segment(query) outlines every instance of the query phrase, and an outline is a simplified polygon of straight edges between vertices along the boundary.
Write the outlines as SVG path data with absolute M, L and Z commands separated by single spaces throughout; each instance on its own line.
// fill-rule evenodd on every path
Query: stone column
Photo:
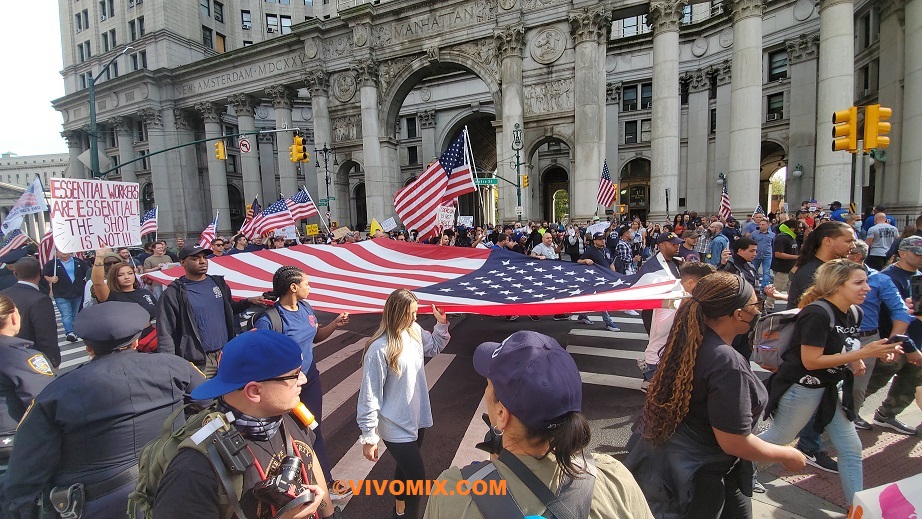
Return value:
M 651 150 L 652 160 L 650 191 L 650 218 L 659 221 L 676 213 L 678 205 L 678 178 L 680 145 L 679 130 L 680 107 L 679 90 L 679 25 L 682 18 L 685 0 L 674 1 L 666 0 L 651 3 L 647 22 L 653 27 L 653 81 Z M 666 206 L 666 190 L 669 190 L 669 207 Z
M 315 147 L 319 149 L 325 146 L 332 149 L 333 141 L 332 128 L 328 105 L 329 87 L 329 76 L 325 70 L 317 69 L 306 72 L 305 78 L 311 97 Z M 315 200 L 326 196 L 326 171 L 315 167 L 316 183 L 319 190 L 311 195 Z M 314 156 L 314 163 L 318 163 L 319 157 Z M 340 215 L 345 215 L 348 213 L 341 210 Z M 330 158 L 331 165 L 334 158 Z M 348 198 L 341 203 L 346 203 Z
M 176 229 L 170 182 L 170 170 L 166 154 L 161 153 L 150 157 L 151 180 L 153 185 L 155 203 L 158 208 L 158 235 L 167 236 L 172 236 Z M 138 115 L 147 127 L 149 148 L 150 151 L 164 150 L 166 146 L 164 122 L 161 110 L 153 108 L 146 108 L 139 111 Z
M 605 151 L 605 124 L 606 100 L 604 87 L 605 69 L 600 66 L 599 54 L 605 52 L 609 25 L 611 21 L 609 12 L 601 7 L 586 8 L 569 12 L 570 27 L 575 46 L 574 103 L 575 113 L 575 166 L 573 170 L 573 192 L 570 199 L 573 218 L 581 220 L 588 218 L 600 211 L 604 213 L 604 208 L 599 208 L 596 199 Z
M 613 182 L 618 183 L 619 187 L 615 199 L 614 204 L 620 204 L 620 172 L 622 164 L 620 163 L 619 156 L 620 133 L 619 128 L 619 118 L 622 87 L 622 83 L 607 83 L 606 88 L 606 129 L 605 152 L 604 157 L 608 159 L 608 163 Z M 575 208 L 571 199 L 571 214 Z M 574 184 L 571 178 L 571 189 Z M 607 136 L 611 136 L 610 140 Z
M 82 142 L 83 138 L 82 133 L 74 130 L 61 131 L 61 136 L 66 140 L 69 154 L 68 170 L 70 178 L 87 178 L 86 171 L 82 163 L 80 162 L 79 157 L 82 152 Z
M 734 212 L 751 214 L 759 203 L 759 185 L 760 177 L 762 112 L 762 19 L 763 5 L 762 0 L 734 0 L 733 5 L 733 27 L 731 105 L 730 150 L 728 181 L 728 188 L 731 194 Z
M 905 15 L 905 47 L 912 50 L 905 53 L 904 82 L 903 141 L 909 144 L 902 152 L 900 183 L 900 204 L 904 213 L 919 214 L 920 199 L 922 201 L 922 145 L 922 106 L 922 46 L 922 0 L 911 0 L 904 5 Z
M 510 157 L 514 163 L 515 154 L 513 147 L 515 125 L 519 124 L 524 136 L 523 52 L 524 48 L 524 24 L 507 25 L 507 26 L 494 32 L 494 40 L 501 65 L 501 93 L 503 101 L 501 118 L 502 122 L 501 136 L 498 135 L 499 148 L 497 152 L 497 157 Z M 515 208 L 518 202 L 516 188 L 504 182 L 500 182 L 499 191 L 500 204 L 499 217 L 501 221 L 513 221 L 517 219 Z M 507 169 L 509 161 L 503 161 L 496 166 L 500 174 L 515 181 L 516 171 Z M 528 188 L 522 188 L 523 220 L 527 220 Z M 520 161 L 527 162 L 528 151 L 526 147 L 520 153 Z M 528 173 L 528 166 L 523 164 L 520 169 L 522 174 Z
M 822 57 L 819 61 L 817 103 L 817 124 L 815 196 L 818 201 L 828 203 L 834 200 L 845 201 L 851 199 L 852 170 L 852 156 L 849 152 L 832 152 L 832 116 L 834 112 L 852 106 L 854 99 L 854 0 L 822 0 L 820 4 L 820 35 L 819 52 Z
M 257 139 L 260 171 L 262 200 L 261 204 L 264 209 L 279 198 L 279 187 L 276 178 L 277 171 L 276 166 L 277 158 L 274 147 L 276 137 L 271 134 L 260 134 Z
M 903 66 L 906 59 L 904 26 L 905 22 L 903 3 L 898 0 L 887 0 L 881 4 L 881 18 L 879 48 L 887 50 L 879 53 L 879 84 L 878 99 L 880 104 L 893 110 L 891 119 L 890 144 L 886 151 L 886 165 L 881 164 L 875 165 L 877 185 L 883 188 L 876 191 L 876 199 L 885 203 L 900 200 L 900 180 L 902 153 L 904 104 L 903 85 Z
M 817 112 L 816 114 L 817 64 L 819 37 L 818 33 L 801 34 L 798 38 L 786 41 L 791 93 L 788 110 L 789 116 L 789 136 L 785 201 L 792 207 L 799 208 L 801 201 L 810 199 L 814 194 L 816 130 Z M 798 178 L 791 174 L 799 163 L 803 167 L 804 175 Z
M 211 200 L 210 219 L 214 218 L 216 212 L 218 216 L 218 233 L 230 232 L 229 198 L 227 191 L 227 185 L 226 166 L 225 162 L 216 158 L 215 149 L 215 141 L 207 141 L 206 146 L 206 152 Z M 213 139 L 222 136 L 222 117 L 227 107 L 213 102 L 196 103 L 195 108 L 201 115 L 204 121 L 205 135 L 206 139 Z
M 241 149 L 241 164 L 244 193 L 243 194 L 245 203 L 249 204 L 261 192 L 257 135 L 243 135 L 251 145 L 250 151 L 245 153 Z M 237 118 L 238 131 L 242 133 L 255 131 L 254 109 L 259 105 L 259 101 L 252 96 L 245 94 L 234 94 L 227 99 L 233 108 Z
M 134 139 L 132 124 L 131 120 L 126 117 L 118 116 L 109 120 L 109 125 L 113 127 L 116 132 L 120 165 L 136 158 L 133 145 Z M 137 163 L 132 163 L 119 167 L 121 181 L 126 182 L 137 182 L 136 169 L 137 171 Z
M 177 237 L 194 237 L 197 243 L 199 234 L 212 220 L 215 215 L 206 213 L 211 205 L 210 189 L 204 186 L 209 185 L 207 164 L 199 164 L 198 146 L 185 146 L 169 153 L 167 158 L 170 170 L 172 173 L 170 187 L 173 194 L 174 207 L 178 208 L 174 217 L 177 227 Z M 198 115 L 189 110 L 172 109 L 172 130 L 165 143 L 170 146 L 191 142 L 197 139 L 196 130 L 199 124 Z
M 721 172 L 725 173 L 729 171 L 730 150 L 731 105 L 731 60 L 728 59 L 710 68 L 709 74 L 716 76 L 717 87 L 716 98 L 716 116 L 717 122 L 715 136 L 715 159 L 713 168 L 707 182 L 712 183 L 718 188 L 712 190 L 712 195 L 709 199 L 710 203 L 707 210 L 714 213 L 718 211 L 722 188 L 716 186 L 717 175 Z M 730 192 L 731 204 L 734 195 Z
M 352 68 L 360 94 L 362 139 L 366 190 L 366 203 L 368 218 L 384 219 L 393 214 L 393 196 L 400 187 L 394 185 L 395 170 L 399 168 L 399 164 L 385 164 L 382 157 L 380 117 L 378 98 L 378 64 L 373 58 L 367 57 L 353 63 Z M 336 220 L 347 213 L 344 200 L 342 204 L 334 204 L 330 211 L 332 220 Z
M 293 142 L 293 131 L 283 131 L 276 134 L 277 154 L 280 190 L 283 196 L 290 197 L 298 191 L 297 176 L 297 165 L 290 160 L 289 149 Z M 292 125 L 292 103 L 296 92 L 284 85 L 278 85 L 265 89 L 272 101 L 277 129 L 290 129 Z
M 686 207 L 703 215 L 708 205 L 708 187 L 713 184 L 715 179 L 708 177 L 708 149 L 710 114 L 708 95 L 709 79 L 704 70 L 699 69 L 688 74 L 684 78 L 689 90 L 688 100 L 687 131 Z
M 421 136 L 422 144 L 419 159 L 422 165 L 426 165 L 431 161 L 433 157 L 437 157 L 439 153 L 436 149 L 436 112 L 433 110 L 424 110 L 416 115 L 421 131 Z

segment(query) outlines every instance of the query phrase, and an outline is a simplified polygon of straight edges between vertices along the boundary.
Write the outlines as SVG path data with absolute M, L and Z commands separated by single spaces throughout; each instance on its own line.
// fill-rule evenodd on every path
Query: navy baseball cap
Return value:
M 661 244 L 667 242 L 674 244 L 680 244 L 684 241 L 674 233 L 670 232 L 671 233 L 663 233 L 657 238 L 656 243 Z
M 191 244 L 183 247 L 179 252 L 179 259 L 182 260 L 189 256 L 199 254 L 199 253 L 212 254 L 213 252 L 210 248 L 204 247 L 198 244 Z
M 473 359 L 474 368 L 478 373 L 491 381 L 497 398 L 517 418 L 530 428 L 540 430 L 556 428 L 563 422 L 563 418 L 568 412 L 581 412 L 582 383 L 579 371 L 573 359 L 554 338 L 532 331 L 520 331 L 511 335 L 501 343 L 489 342 L 480 344 L 475 351 Z
M 302 366 L 302 351 L 294 340 L 287 336 L 271 330 L 255 330 L 240 335 L 227 343 L 222 351 L 217 373 L 215 377 L 201 384 L 192 391 L 191 396 L 197 400 L 212 399 L 243 388 L 248 383 L 261 381 L 280 376 Z

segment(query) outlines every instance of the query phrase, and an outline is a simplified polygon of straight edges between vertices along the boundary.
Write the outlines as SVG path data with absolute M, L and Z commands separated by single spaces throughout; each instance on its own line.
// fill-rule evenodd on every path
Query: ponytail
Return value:
M 526 436 L 530 441 L 545 442 L 549 443 L 549 452 L 553 452 L 558 466 L 567 477 L 574 478 L 580 474 L 586 472 L 585 451 L 591 440 L 591 431 L 589 423 L 580 412 L 568 412 L 562 420 L 554 429 L 536 429 L 526 426 Z M 584 459 L 582 464 L 574 463 L 577 457 Z

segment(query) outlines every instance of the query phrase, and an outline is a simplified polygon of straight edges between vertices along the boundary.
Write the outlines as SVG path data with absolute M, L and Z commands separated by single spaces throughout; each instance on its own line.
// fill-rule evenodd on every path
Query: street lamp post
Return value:
M 516 122 L 513 132 L 513 137 L 512 148 L 515 152 L 515 162 L 509 165 L 516 170 L 517 206 L 518 207 L 522 207 L 522 199 L 521 188 L 522 181 L 520 172 L 520 168 L 523 164 L 520 160 L 520 153 L 524 146 L 522 139 L 522 130 L 520 124 Z M 521 222 L 522 218 L 522 214 L 517 211 L 517 221 Z
M 90 146 L 91 174 L 93 178 L 98 177 L 100 169 L 99 165 L 98 146 L 98 140 L 96 114 L 95 89 L 95 83 L 112 64 L 115 61 L 130 50 L 134 49 L 130 46 L 126 46 L 122 51 L 111 59 L 100 71 L 95 77 L 90 78 L 88 85 L 89 109 L 89 126 Z
M 326 142 L 323 147 L 324 148 L 315 149 L 315 155 L 317 158 L 316 166 L 320 168 L 320 159 L 323 158 L 323 164 L 325 172 L 325 181 L 326 187 L 328 219 L 332 220 L 332 205 L 330 197 L 330 193 L 331 179 L 329 169 L 329 156 L 334 156 L 334 166 L 339 166 L 338 160 L 335 155 L 335 148 L 328 148 Z

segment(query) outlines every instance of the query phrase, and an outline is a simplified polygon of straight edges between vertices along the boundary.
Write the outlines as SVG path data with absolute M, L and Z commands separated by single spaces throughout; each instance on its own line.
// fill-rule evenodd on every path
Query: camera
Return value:
M 313 501 L 313 497 L 301 478 L 303 463 L 299 456 L 284 456 L 275 474 L 268 477 L 256 485 L 253 490 L 255 497 L 276 507 L 282 507 L 303 494 L 308 493 L 308 502 Z

